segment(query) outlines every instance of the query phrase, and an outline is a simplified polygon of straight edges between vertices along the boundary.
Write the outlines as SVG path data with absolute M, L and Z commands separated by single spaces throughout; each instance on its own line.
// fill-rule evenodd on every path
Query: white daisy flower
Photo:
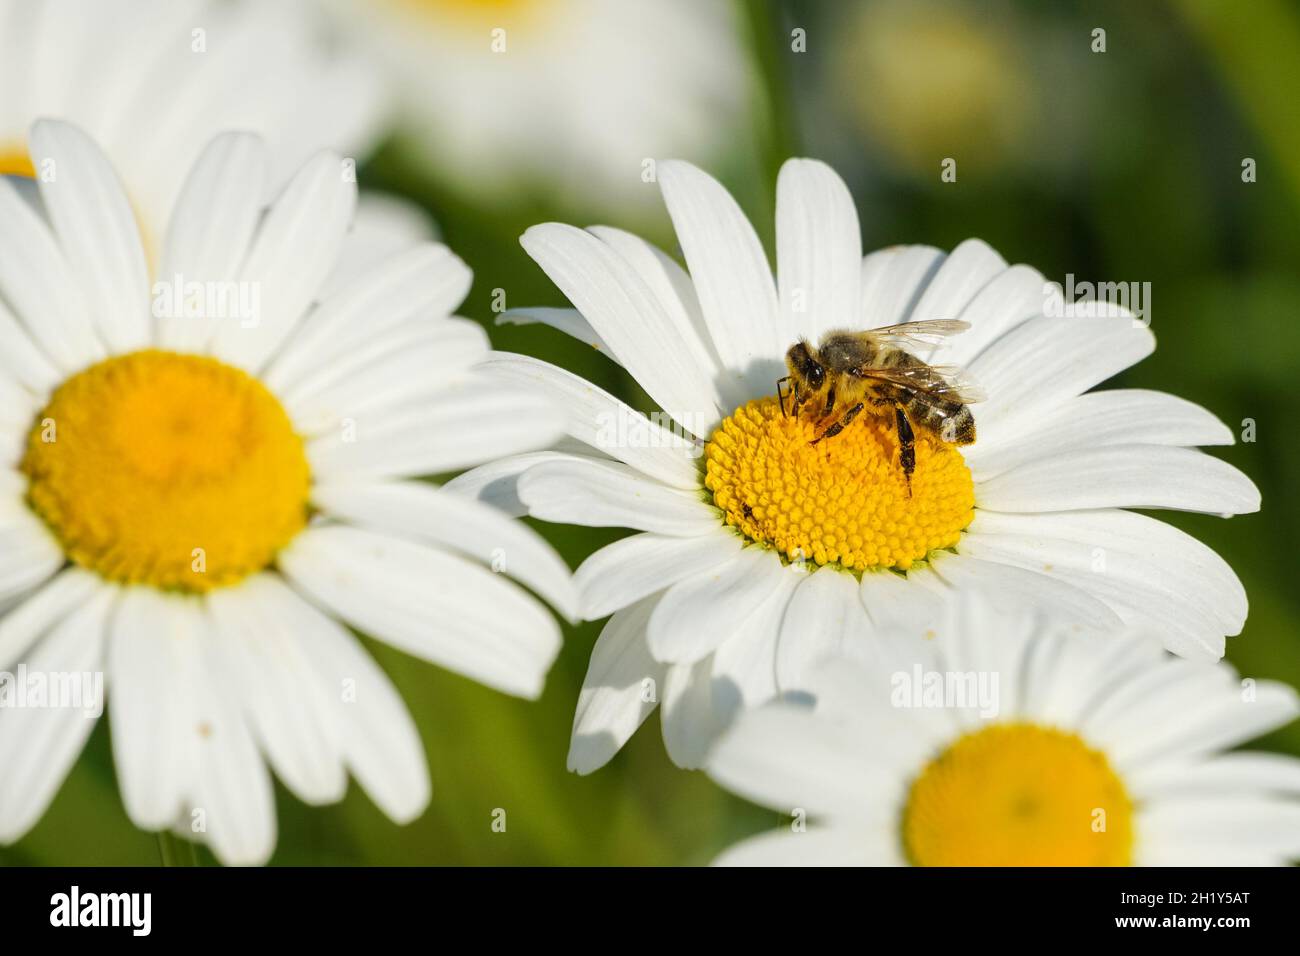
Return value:
M 1281 865 L 1300 857 L 1300 759 L 1231 749 L 1300 715 L 1300 697 L 1283 683 L 1242 679 L 1225 663 L 1182 660 L 1165 655 L 1156 641 L 1080 634 L 970 600 L 922 654 L 920 642 L 887 642 L 872 660 L 828 659 L 813 667 L 808 681 L 816 706 L 783 700 L 741 715 L 709 756 L 707 772 L 722 785 L 758 803 L 792 814 L 790 827 L 743 841 L 719 857 L 722 864 L 1003 866 L 1048 865 Z
M 598 0 L 481 3 L 470 0 L 331 0 L 341 32 L 365 47 L 389 70 L 411 140 L 427 164 L 484 202 L 527 190 L 581 205 L 602 197 L 621 206 L 641 199 L 652 209 L 654 187 L 628 188 L 641 182 L 646 158 L 666 154 L 713 156 L 725 149 L 745 127 L 752 82 L 732 4 L 687 0 L 659 0 L 652 4 Z
M 222 134 L 202 155 L 185 186 L 163 245 L 161 276 L 187 276 L 183 302 L 203 317 L 174 318 L 166 284 L 150 287 L 142 245 L 125 193 L 104 155 L 82 131 L 60 121 L 36 123 L 29 142 L 57 173 L 40 181 L 39 208 L 9 180 L 0 180 L 0 484 L 0 671 L 16 674 L 106 673 L 115 765 L 128 816 L 143 829 L 173 827 L 206 840 L 225 863 L 265 862 L 276 840 L 269 764 L 289 789 L 311 805 L 339 800 L 350 772 L 393 821 L 411 821 L 430 799 L 427 768 L 415 727 L 391 684 L 345 624 L 509 694 L 536 698 L 561 640 L 545 605 L 495 571 L 505 570 L 570 616 L 575 601 L 565 564 L 538 536 L 498 512 L 410 478 L 457 469 L 558 436 L 560 415 L 528 392 L 487 383 L 470 371 L 489 346 L 477 324 L 449 316 L 470 289 L 470 270 L 443 245 L 419 244 L 323 296 L 321 285 L 334 268 L 356 204 L 356 189 L 337 154 L 318 153 L 266 207 L 267 151 L 252 134 Z M 0 842 L 15 841 L 40 818 L 94 725 L 79 708 L 0 708 Z
M 1040 606 L 1088 625 L 1149 627 L 1177 654 L 1217 660 L 1246 617 L 1246 597 L 1237 576 L 1213 551 L 1171 526 L 1125 508 L 1167 508 L 1224 515 L 1258 510 L 1259 491 L 1240 471 L 1189 446 L 1232 443 L 1230 431 L 1205 409 L 1167 394 L 1142 390 L 1088 391 L 1153 351 L 1151 331 L 1127 315 L 1052 318 L 1043 275 L 1024 265 L 1010 266 L 982 241 L 969 240 L 948 254 L 926 246 L 891 247 L 862 258 L 856 210 L 842 181 L 823 163 L 792 159 L 778 177 L 776 283 L 756 235 L 732 198 L 717 182 L 686 162 L 660 162 L 658 179 L 690 272 L 636 236 L 609 228 L 543 224 L 527 231 L 521 242 L 577 309 L 524 310 L 514 321 L 545 321 L 578 336 L 620 362 L 672 421 L 651 421 L 582 379 L 534 359 L 500 354 L 489 364 L 498 379 L 544 388 L 571 409 L 570 444 L 563 449 L 494 463 L 457 479 L 456 488 L 546 520 L 640 531 L 596 552 L 575 572 L 585 618 L 612 616 L 595 647 L 575 720 L 569 766 L 586 773 L 608 761 L 660 701 L 667 750 L 678 765 L 697 767 L 708 743 L 739 705 L 757 705 L 797 685 L 806 661 L 843 642 L 898 626 L 923 634 L 955 592 L 969 588 Z M 871 329 L 919 319 L 970 323 L 926 359 L 965 368 L 988 394 L 973 410 L 978 441 L 961 447 L 919 430 L 910 486 L 903 473 L 893 411 L 867 409 L 841 435 L 813 443 L 823 425 L 783 412 L 775 391 L 791 343 L 836 329 Z M 805 569 L 825 565 L 839 573 L 808 575 Z
M 321 148 L 333 148 L 359 161 L 371 151 L 387 128 L 392 106 L 378 74 L 357 55 L 327 50 L 310 6 L 300 0 L 47 0 L 0 0 L 0 174 L 34 174 L 25 138 L 32 122 L 43 117 L 60 117 L 85 129 L 108 153 L 126 185 L 128 196 L 145 232 L 149 252 L 160 241 L 186 176 L 205 145 L 223 129 L 244 129 L 261 135 L 269 145 L 272 165 L 267 198 Z

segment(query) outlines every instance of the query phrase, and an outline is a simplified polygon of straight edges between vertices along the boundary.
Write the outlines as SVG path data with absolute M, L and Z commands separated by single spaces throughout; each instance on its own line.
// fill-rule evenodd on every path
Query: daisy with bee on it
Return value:
M 969 239 L 949 253 L 927 246 L 893 246 L 863 256 L 857 211 L 844 181 L 823 162 L 793 158 L 782 167 L 777 186 L 776 276 L 749 221 L 722 185 L 688 162 L 659 161 L 655 173 L 686 264 L 619 228 L 548 223 L 529 228 L 520 241 L 573 307 L 511 310 L 504 321 L 547 323 L 597 348 L 631 374 L 656 406 L 650 417 L 570 372 L 528 357 L 496 353 L 483 367 L 497 382 L 533 385 L 568 409 L 568 439 L 551 449 L 493 462 L 453 480 L 452 489 L 539 519 L 635 532 L 591 554 L 574 574 L 584 619 L 610 618 L 594 647 L 574 722 L 568 766 L 585 774 L 605 764 L 657 707 L 668 753 L 680 766 L 699 767 L 710 744 L 739 712 L 798 688 L 811 661 L 887 632 L 935 637 L 950 603 L 968 589 L 1041 610 L 1058 620 L 1092 628 L 1142 627 L 1179 656 L 1215 661 L 1246 620 L 1247 600 L 1239 578 L 1219 556 L 1187 533 L 1132 509 L 1174 509 L 1221 516 L 1257 511 L 1260 493 L 1246 475 L 1195 446 L 1232 444 L 1232 432 L 1208 410 L 1170 394 L 1138 389 L 1092 390 L 1153 352 L 1153 332 L 1125 312 L 1064 319 L 1041 272 L 1011 264 L 984 242 Z

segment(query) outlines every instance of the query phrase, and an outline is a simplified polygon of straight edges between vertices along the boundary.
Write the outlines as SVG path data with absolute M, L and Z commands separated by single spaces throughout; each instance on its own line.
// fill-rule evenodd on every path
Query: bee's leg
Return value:
M 830 415 L 834 409 L 836 397 L 835 387 L 832 384 L 828 390 L 826 402 L 822 416 L 823 418 Z
M 787 415 L 785 404 L 787 393 L 783 391 L 783 386 L 786 386 L 789 381 L 789 376 L 777 380 L 776 384 L 778 397 L 783 417 Z
M 912 497 L 910 480 L 915 468 L 915 447 L 913 430 L 901 404 L 895 404 L 896 421 L 900 450 L 900 463 L 908 489 L 908 498 Z
M 797 417 L 803 398 L 800 391 L 799 382 L 796 378 L 793 384 L 792 391 L 792 396 L 791 415 Z
M 848 410 L 841 419 L 833 424 L 820 436 L 812 441 L 810 444 L 815 445 L 824 439 L 828 439 L 834 437 L 844 430 L 854 420 L 864 407 L 863 403 L 859 402 Z

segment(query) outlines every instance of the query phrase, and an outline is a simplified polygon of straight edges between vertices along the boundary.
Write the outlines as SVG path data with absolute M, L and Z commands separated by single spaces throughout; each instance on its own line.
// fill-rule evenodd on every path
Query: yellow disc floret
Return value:
M 260 382 L 238 369 L 207 358 L 148 349 L 105 360 L 67 379 L 54 393 L 32 428 L 20 468 L 29 480 L 27 500 L 55 534 L 70 559 L 111 581 L 198 592 L 232 584 L 265 567 L 307 521 L 310 474 L 302 441 L 279 402 Z
M 775 548 L 790 559 L 837 565 L 858 572 L 874 568 L 908 569 L 933 551 L 953 547 L 973 517 L 974 493 L 970 473 L 958 449 L 924 432 L 916 433 L 916 465 L 910 491 L 899 464 L 899 446 L 892 416 L 864 414 L 837 435 L 813 445 L 823 428 L 803 417 L 783 416 L 777 399 L 764 397 L 739 408 L 718 427 L 705 447 L 706 485 L 728 523 L 752 541 Z
M 1133 807 L 1125 788 L 1105 757 L 1071 733 L 1027 723 L 993 725 L 964 735 L 926 766 L 911 786 L 901 824 L 905 852 L 912 864 L 932 866 L 1119 866 L 1131 864 Z

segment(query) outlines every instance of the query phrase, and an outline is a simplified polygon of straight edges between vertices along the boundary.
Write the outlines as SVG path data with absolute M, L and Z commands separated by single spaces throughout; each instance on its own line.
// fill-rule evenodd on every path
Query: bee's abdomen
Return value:
M 961 445 L 972 444 L 976 438 L 975 422 L 969 408 L 964 404 L 946 401 L 921 395 L 914 395 L 907 404 L 906 412 L 914 425 L 931 432 L 950 444 Z

